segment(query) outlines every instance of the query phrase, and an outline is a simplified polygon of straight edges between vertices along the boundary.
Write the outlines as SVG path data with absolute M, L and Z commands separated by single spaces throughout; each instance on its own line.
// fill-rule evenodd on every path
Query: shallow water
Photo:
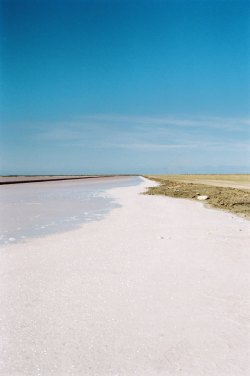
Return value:
M 113 178 L 77 180 L 21 184 L 11 185 L 4 185 L 0 187 L 0 244 L 5 244 L 21 242 L 30 237 L 38 237 L 73 229 L 86 222 L 100 219 L 112 209 L 120 206 L 108 193 L 109 188 L 122 187 L 139 184 L 142 180 L 138 177 L 120 177 L 118 178 Z

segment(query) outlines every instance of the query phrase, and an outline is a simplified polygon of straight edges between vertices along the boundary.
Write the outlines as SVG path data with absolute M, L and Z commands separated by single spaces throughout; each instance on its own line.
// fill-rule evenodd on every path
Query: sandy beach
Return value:
M 249 221 L 232 214 L 207 208 L 201 203 L 183 199 L 139 194 L 149 186 L 155 186 L 154 182 L 144 179 L 140 185 L 112 189 L 107 192 L 123 206 L 114 209 L 102 220 L 86 223 L 81 228 L 63 233 L 32 239 L 22 244 L 9 245 L 0 249 L 0 374 L 4 376 L 68 376 L 72 375 L 91 376 L 244 376 L 250 375 L 250 276 Z

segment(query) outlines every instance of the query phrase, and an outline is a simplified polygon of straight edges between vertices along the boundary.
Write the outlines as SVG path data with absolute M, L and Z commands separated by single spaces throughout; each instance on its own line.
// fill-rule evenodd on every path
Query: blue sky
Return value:
M 250 14 L 250 2 L 239 0 L 162 1 L 152 0 L 90 0 L 49 0 L 1 0 L 0 24 L 1 82 L 0 91 L 1 115 L 0 174 L 155 173 L 239 173 L 250 172 Z

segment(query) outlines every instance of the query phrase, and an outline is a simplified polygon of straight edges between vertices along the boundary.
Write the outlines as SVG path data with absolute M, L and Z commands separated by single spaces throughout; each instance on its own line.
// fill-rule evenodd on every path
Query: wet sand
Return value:
M 76 180 L 50 181 L 37 182 L 26 184 L 20 184 L 4 185 L 0 186 L 0 244 L 16 243 L 24 240 L 30 237 L 39 237 L 48 235 L 73 229 L 80 226 L 85 222 L 102 218 L 110 210 L 118 205 L 107 193 L 108 188 L 120 187 L 139 184 L 141 180 L 139 177 L 121 177 Z
M 250 281 L 249 222 L 231 214 L 204 207 L 201 203 L 167 197 L 139 195 L 147 186 L 156 184 L 145 180 L 138 186 L 110 189 L 109 193 L 123 206 L 116 208 L 102 221 L 85 223 L 80 229 L 39 239 L 33 239 L 25 244 L 8 245 L 0 250 L 0 290 L 1 294 L 0 337 L 0 372 L 2 376 L 35 375 L 133 376 L 176 376 L 248 376 L 250 371 L 249 297 Z

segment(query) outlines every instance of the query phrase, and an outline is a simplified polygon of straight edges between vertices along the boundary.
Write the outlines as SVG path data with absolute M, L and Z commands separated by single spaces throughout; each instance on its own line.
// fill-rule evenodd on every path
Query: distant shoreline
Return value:
M 137 176 L 128 174 L 126 175 L 28 175 L 6 176 L 1 176 L 0 179 L 0 185 L 16 184 L 27 183 L 44 182 L 53 181 L 74 180 L 100 178 L 115 178 L 133 176 Z

